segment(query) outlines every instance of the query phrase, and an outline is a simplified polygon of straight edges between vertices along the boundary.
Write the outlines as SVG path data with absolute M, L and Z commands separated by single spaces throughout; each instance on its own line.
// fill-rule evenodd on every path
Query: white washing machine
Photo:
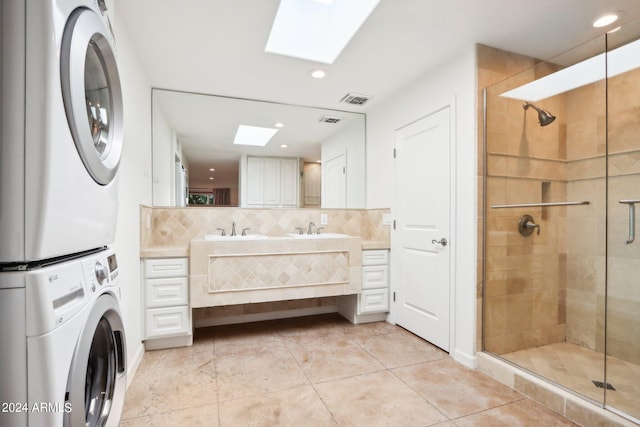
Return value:
M 121 88 L 116 64 L 115 45 L 104 0 L 1 0 L 0 5 L 0 228 L 0 264 L 21 263 L 52 258 L 103 247 L 114 241 L 117 212 L 117 172 L 123 145 L 123 112 Z
M 126 386 L 126 365 L 125 334 L 119 308 L 120 293 L 116 255 L 108 249 L 90 255 L 24 272 L 7 272 L 0 274 L 0 335 L 3 340 L 0 364 L 0 426 L 56 427 L 117 426 L 121 415 Z

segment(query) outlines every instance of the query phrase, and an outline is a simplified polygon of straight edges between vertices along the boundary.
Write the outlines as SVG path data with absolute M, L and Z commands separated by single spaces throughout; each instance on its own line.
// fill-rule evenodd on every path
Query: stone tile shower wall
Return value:
M 566 282 L 565 207 L 486 209 L 486 274 L 484 316 L 484 345 L 487 350 L 500 354 L 565 340 L 566 318 L 565 304 Z M 478 63 L 482 70 L 483 81 L 487 81 L 507 70 L 529 69 L 492 86 L 487 97 L 487 161 L 485 165 L 487 173 L 487 206 L 562 201 L 567 198 L 566 171 L 566 122 L 561 112 L 565 109 L 564 100 L 561 96 L 545 100 L 543 107 L 558 116 L 551 126 L 539 127 L 535 111 L 522 109 L 522 101 L 500 97 L 499 94 L 553 71 L 553 67 L 547 64 L 538 64 L 535 68 L 533 59 L 480 46 Z M 517 230 L 519 218 L 526 214 L 531 215 L 540 227 L 540 235 L 521 236 Z

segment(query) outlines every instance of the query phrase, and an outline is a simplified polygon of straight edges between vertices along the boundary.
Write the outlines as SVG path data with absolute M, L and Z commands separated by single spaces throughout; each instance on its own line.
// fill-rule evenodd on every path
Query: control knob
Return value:
M 108 276 L 108 272 L 107 267 L 98 261 L 97 261 L 95 265 L 95 275 L 98 282 L 101 286 L 105 284 L 103 283 L 107 280 Z

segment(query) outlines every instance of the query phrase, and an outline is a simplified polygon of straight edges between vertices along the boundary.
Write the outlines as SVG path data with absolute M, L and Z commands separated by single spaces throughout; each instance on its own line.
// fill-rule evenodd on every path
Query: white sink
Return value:
M 204 240 L 219 241 L 223 241 L 246 240 L 263 240 L 268 238 L 268 236 L 260 234 L 256 234 L 240 235 L 232 236 L 228 235 L 222 236 L 218 234 L 211 235 L 205 235 Z
M 345 234 L 336 233 L 306 234 L 290 233 L 286 236 L 298 239 L 321 239 L 340 238 L 351 237 Z

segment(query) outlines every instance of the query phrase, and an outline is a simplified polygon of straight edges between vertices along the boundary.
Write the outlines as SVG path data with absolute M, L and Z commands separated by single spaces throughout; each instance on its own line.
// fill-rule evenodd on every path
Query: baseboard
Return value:
M 132 358 L 128 361 L 127 368 L 127 389 L 134 378 L 135 374 L 141 363 L 144 356 L 145 350 L 143 343 L 139 343 L 138 347 L 135 353 Z
M 287 310 L 250 314 L 213 318 L 199 319 L 195 321 L 195 328 L 224 325 L 255 322 L 262 321 L 306 316 L 331 313 L 337 312 L 337 308 L 334 304 L 330 306 L 324 306 Z
M 456 361 L 470 368 L 475 369 L 477 368 L 477 360 L 475 354 L 471 355 L 462 351 L 458 349 L 455 349 L 452 356 Z

